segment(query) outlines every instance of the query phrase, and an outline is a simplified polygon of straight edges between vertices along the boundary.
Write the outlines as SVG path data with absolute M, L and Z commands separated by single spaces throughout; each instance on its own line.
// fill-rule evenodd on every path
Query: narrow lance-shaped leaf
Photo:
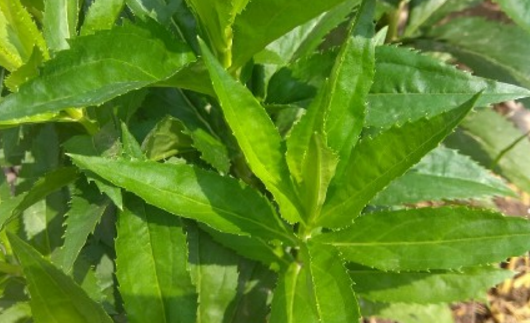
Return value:
M 79 5 L 79 0 L 55 0 L 53 1 L 45 1 L 45 7 L 43 21 L 44 36 L 49 48 L 54 51 L 63 50 L 69 48 L 68 39 L 76 38 L 77 32 Z
M 464 103 L 469 97 L 478 92 L 483 91 L 477 102 L 477 106 L 485 106 L 495 103 L 522 98 L 530 96 L 530 90 L 513 85 L 481 78 L 457 69 L 453 66 L 445 64 L 436 59 L 410 50 L 406 48 L 392 46 L 377 46 L 376 51 L 376 71 L 373 84 L 368 97 L 368 107 L 365 127 L 374 127 L 387 128 L 393 125 L 417 120 L 426 117 L 430 117 L 455 108 Z
M 255 235 L 267 240 L 276 239 L 292 243 L 294 238 L 276 214 L 271 204 L 257 192 L 234 179 L 226 177 L 185 164 L 162 164 L 150 161 L 131 161 L 72 155 L 72 159 L 80 167 L 93 172 L 115 185 L 123 188 L 141 197 L 148 203 L 177 215 L 201 221 L 215 229 L 223 232 L 242 235 Z
M 487 266 L 483 267 L 467 268 L 461 270 L 451 271 L 434 270 L 429 272 L 385 272 L 358 265 L 349 266 L 349 272 L 355 284 L 355 291 L 359 296 L 373 301 L 384 302 L 398 302 L 422 304 L 462 301 L 482 298 L 485 294 L 487 289 L 511 277 L 514 272 Z
M 249 0 L 232 0 L 228 1 L 220 0 L 185 0 L 195 13 L 197 17 L 205 37 L 213 48 L 216 55 L 220 60 L 225 68 L 231 65 L 231 52 L 233 32 L 232 31 L 232 25 L 236 15 L 240 13 L 246 5 Z
M 94 186 L 80 184 L 79 193 L 73 196 L 70 204 L 71 206 L 65 221 L 66 229 L 64 239 L 64 243 L 59 253 L 53 255 L 54 263 L 61 267 L 65 273 L 70 274 L 74 264 L 89 235 L 93 232 L 97 224 L 103 215 L 111 205 L 111 200 L 100 194 Z
M 374 138 L 368 138 L 361 141 L 353 152 L 343 176 L 337 179 L 334 186 L 330 187 L 329 197 L 324 206 L 319 224 L 329 227 L 345 227 L 351 224 L 352 220 L 357 216 L 373 197 L 393 180 L 403 174 L 416 163 L 426 154 L 437 146 L 460 122 L 473 106 L 480 94 L 478 94 L 458 108 L 429 119 L 424 119 L 385 131 Z
M 140 198 L 129 195 L 125 199 L 125 210 L 119 213 L 118 228 L 118 236 L 116 240 L 116 273 L 119 284 L 120 293 L 123 298 L 128 319 L 132 323 L 156 322 L 165 323 L 196 323 L 197 295 L 192 284 L 188 264 L 188 248 L 186 239 L 180 219 L 159 209 L 145 204 Z
M 154 36 L 152 32 L 126 23 L 109 31 L 102 31 L 92 35 L 79 38 L 71 42 L 71 49 L 60 52 L 44 66 L 39 77 L 33 79 L 21 86 L 18 92 L 10 95 L 0 102 L 0 123 L 15 119 L 23 121 L 25 118 L 49 112 L 57 112 L 66 108 L 100 104 L 122 94 L 163 80 L 173 75 L 195 58 L 186 45 L 173 39 L 162 31 Z
M 405 37 L 413 35 L 429 18 L 429 17 L 447 2 L 447 0 L 412 0 L 410 4 L 409 19 L 408 17 L 407 25 L 404 32 Z
M 113 323 L 112 319 L 109 317 L 101 306 L 88 297 L 84 290 L 69 277 L 57 268 L 44 259 L 40 254 L 29 245 L 16 236 L 8 232 L 8 237 L 14 252 L 21 263 L 23 267 L 25 276 L 28 282 L 28 287 L 31 298 L 30 304 L 35 323 L 64 322 L 95 323 Z
M 282 215 L 290 222 L 296 222 L 301 221 L 298 203 L 285 159 L 283 154 L 284 150 L 280 136 L 272 121 L 264 109 L 250 91 L 231 77 L 216 60 L 204 43 L 200 41 L 203 58 L 209 71 L 213 85 L 220 102 L 225 117 L 238 142 L 251 169 L 273 195 L 280 207 Z
M 72 167 L 62 168 L 50 172 L 35 182 L 31 190 L 3 203 L 0 204 L 0 227 L 4 227 L 7 221 L 20 215 L 24 211 L 53 192 L 76 180 L 78 174 L 76 169 Z
M 453 150 L 442 147 L 438 147 L 420 161 L 417 165 L 404 175 L 396 179 L 369 203 L 377 205 L 392 205 L 408 203 L 416 203 L 422 201 L 432 201 L 450 199 L 468 199 L 499 195 L 515 196 L 515 194 L 501 179 L 466 156 L 460 154 Z
M 311 219 L 320 213 L 320 209 L 325 200 L 327 188 L 338 166 L 344 168 L 345 162 L 340 163 L 339 159 L 346 162 L 353 147 L 356 143 L 363 126 L 365 103 L 365 97 L 369 90 L 374 71 L 374 45 L 369 38 L 373 33 L 372 19 L 375 5 L 374 1 L 368 0 L 363 2 L 358 12 L 355 22 L 351 28 L 353 36 L 349 37 L 342 47 L 333 67 L 330 78 L 308 108 L 307 113 L 294 128 L 287 142 L 287 160 L 291 173 L 298 183 L 300 194 L 307 211 L 306 217 Z
M 81 35 L 86 35 L 91 34 L 99 30 L 111 29 L 114 25 L 122 10 L 125 4 L 125 0 L 97 0 L 92 2 L 92 3 L 88 10 L 80 32 Z
M 328 187 L 331 182 L 336 170 L 339 159 L 336 153 L 325 145 L 323 136 L 316 133 L 311 137 L 311 141 L 305 156 L 302 170 L 304 178 L 300 184 L 299 193 L 305 207 L 307 220 L 309 222 L 320 213 L 322 206 L 325 201 Z
M 352 289 L 352 282 L 344 265 L 342 258 L 337 250 L 332 247 L 315 244 L 309 245 L 309 266 L 311 274 L 311 281 L 313 285 L 314 298 L 316 302 L 316 307 L 318 311 L 319 322 L 326 323 L 354 323 L 359 322 L 361 315 L 355 294 Z
M 475 210 L 462 207 L 458 208 L 429 208 L 373 213 L 358 218 L 350 228 L 337 232 L 323 234 L 314 238 L 314 242 L 335 246 L 347 260 L 386 271 L 444 269 L 455 269 L 497 262 L 512 256 L 520 255 L 530 248 L 530 221 L 522 218 L 508 217 L 486 210 Z
M 263 49 L 266 45 L 284 34 L 295 27 L 331 9 L 342 2 L 344 0 L 318 0 L 312 1 L 309 7 L 306 1 L 300 0 L 285 1 L 283 0 L 254 0 L 249 2 L 245 9 L 236 19 L 234 25 L 233 64 L 237 68 L 243 65 L 256 53 Z
M 374 27 L 373 21 L 376 1 L 372 0 L 364 0 L 358 12 L 352 31 L 352 37 L 344 45 L 335 63 L 326 93 L 326 108 L 329 112 L 325 121 L 325 131 L 330 148 L 338 153 L 340 160 L 336 176 L 341 176 L 348 162 L 349 157 L 359 138 L 364 122 L 367 95 L 372 85 L 372 80 L 374 76 L 375 58 Z

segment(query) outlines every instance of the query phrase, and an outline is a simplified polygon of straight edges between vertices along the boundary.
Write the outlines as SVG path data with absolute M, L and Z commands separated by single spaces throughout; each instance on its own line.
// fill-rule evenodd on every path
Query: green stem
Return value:
M 398 38 L 399 34 L 399 23 L 402 11 L 404 10 L 407 1 L 401 0 L 398 5 L 397 9 L 389 13 L 387 17 L 388 21 L 388 32 L 385 41 L 385 43 L 393 42 L 394 41 Z

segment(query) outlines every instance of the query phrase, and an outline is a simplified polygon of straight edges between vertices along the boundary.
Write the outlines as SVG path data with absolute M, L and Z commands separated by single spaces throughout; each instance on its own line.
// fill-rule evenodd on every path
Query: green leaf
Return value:
M 519 0 L 493 0 L 498 3 L 503 11 L 515 22 L 522 28 L 529 32 L 530 32 L 530 5 L 527 1 Z
M 312 1 L 309 7 L 306 1 L 298 0 L 287 1 L 279 0 L 253 0 L 247 5 L 245 9 L 236 19 L 234 24 L 233 57 L 232 63 L 235 67 L 239 67 L 243 65 L 255 54 L 263 49 L 268 44 L 292 29 L 333 8 L 345 0 L 320 0 Z
M 144 204 L 142 200 L 129 194 L 125 199 L 125 209 L 119 214 L 118 229 L 118 238 L 116 239 L 117 269 L 116 273 L 120 287 L 120 292 L 123 298 L 128 319 L 131 323 L 157 322 L 164 323 L 170 322 L 187 323 L 194 323 L 196 318 L 197 298 L 194 287 L 191 282 L 190 273 L 187 267 L 188 254 L 186 236 L 183 231 L 180 219 L 161 210 Z
M 404 34 L 405 37 L 413 35 L 428 19 L 435 12 L 445 4 L 449 0 L 411 0 L 409 7 L 409 16 Z
M 112 319 L 108 316 L 100 305 L 91 300 L 81 288 L 70 278 L 43 258 L 39 253 L 26 243 L 16 236 L 8 232 L 9 240 L 14 252 L 21 263 L 23 267 L 31 299 L 30 303 L 33 316 L 36 323 L 60 322 L 98 323 L 101 322 L 112 323 Z
M 65 222 L 66 228 L 64 239 L 64 243 L 59 253 L 54 255 L 54 263 L 61 267 L 65 273 L 69 274 L 72 270 L 75 262 L 78 256 L 86 242 L 88 237 L 94 230 L 105 212 L 109 209 L 111 202 L 106 196 L 100 194 L 94 186 L 80 184 L 78 193 L 72 197 L 70 209 L 67 214 L 67 217 Z
M 268 201 L 254 190 L 233 179 L 225 177 L 184 164 L 161 164 L 150 161 L 131 161 L 72 155 L 72 159 L 79 167 L 92 171 L 115 185 L 123 188 L 141 197 L 148 203 L 154 205 L 174 214 L 203 222 L 215 229 L 223 232 L 242 235 L 254 235 L 268 240 L 273 239 L 279 239 L 286 242 L 291 242 L 294 238 L 281 221 Z
M 310 292 L 311 280 L 309 269 L 298 262 L 293 262 L 286 271 L 280 274 L 278 284 L 275 290 L 271 306 L 271 312 L 269 322 L 296 323 L 300 322 L 309 323 L 316 323 L 320 322 L 315 305 Z
M 86 14 L 80 33 L 82 35 L 87 35 L 92 34 L 99 30 L 111 29 L 114 25 L 125 5 L 125 0 L 94 0 L 90 6 Z
M 9 71 L 13 71 L 21 67 L 24 63 L 28 61 L 35 47 L 39 48 L 45 59 L 49 58 L 47 48 L 42 35 L 38 30 L 37 26 L 19 0 L 13 0 L 11 1 L 4 1 L 0 2 L 0 65 L 4 67 Z
M 456 151 L 442 147 L 438 147 L 425 157 L 413 168 L 403 176 L 395 180 L 383 191 L 378 194 L 371 203 L 377 205 L 392 205 L 408 203 L 416 203 L 422 201 L 437 201 L 442 200 L 479 198 L 487 196 L 505 195 L 510 196 L 515 196 L 513 191 L 500 179 L 484 168 L 464 155 L 460 155 Z
M 347 272 L 339 253 L 335 248 L 315 244 L 309 246 L 309 252 L 310 256 L 309 265 L 313 287 L 314 297 L 319 317 L 319 322 L 326 323 L 342 323 L 359 322 L 361 317 L 358 303 L 355 295 L 352 289 L 352 282 Z
M 290 222 L 297 222 L 301 220 L 299 212 L 300 209 L 284 156 L 284 148 L 279 134 L 272 121 L 264 109 L 250 91 L 231 77 L 216 60 L 202 41 L 201 44 L 202 54 L 210 74 L 214 88 L 221 104 L 225 118 L 234 134 L 250 168 L 274 196 L 280 207 L 282 215 Z
M 396 178 L 402 175 L 426 154 L 433 149 L 455 128 L 474 105 L 479 95 L 476 95 L 458 108 L 429 119 L 422 119 L 418 121 L 406 124 L 401 127 L 395 127 L 383 132 L 374 138 L 367 138 L 358 143 L 352 154 L 343 177 L 336 178 L 335 185 L 330 187 L 328 194 L 329 198 L 324 205 L 318 224 L 328 227 L 340 228 L 348 226 L 374 196 Z
M 145 160 L 146 158 L 143 153 L 142 149 L 133 134 L 131 134 L 125 123 L 121 122 L 120 126 L 121 130 L 122 148 L 122 153 L 124 156 L 132 159 Z
M 310 145 L 305 153 L 301 171 L 303 177 L 300 186 L 299 193 L 304 206 L 306 210 L 307 221 L 309 222 L 320 214 L 321 208 L 325 201 L 328 187 L 335 173 L 339 158 L 335 152 L 325 145 L 324 138 L 316 133 L 314 133 L 310 140 Z
M 435 41 L 416 42 L 417 47 L 449 52 L 462 63 L 469 67 L 478 75 L 510 83 L 519 84 L 525 87 L 530 88 L 530 67 L 526 62 L 526 53 L 530 52 L 530 34 L 516 25 L 501 24 L 479 18 L 456 18 L 445 24 L 433 29 L 429 34 Z M 509 47 L 510 51 L 502 50 Z M 462 30 L 467 31 L 462 34 Z
M 184 4 L 185 0 L 166 0 L 162 1 L 158 0 L 125 0 L 127 5 L 135 15 L 144 20 L 147 18 L 149 18 L 158 22 L 163 25 L 167 25 L 171 23 L 172 17 Z
M 307 35 L 300 42 L 296 47 L 296 51 L 293 55 L 291 61 L 293 61 L 297 59 L 311 54 L 318 50 L 318 48 L 323 42 L 325 37 L 342 23 L 345 22 L 349 15 L 354 11 L 354 7 L 358 5 L 362 0 L 347 0 L 339 4 L 335 7 L 320 16 Z
M 98 132 L 91 136 L 87 135 L 75 136 L 71 138 L 62 144 L 68 153 L 71 153 L 92 156 L 116 157 L 121 155 L 121 144 L 118 138 L 119 135 L 114 126 L 110 127 L 105 126 Z M 114 186 L 95 174 L 89 172 L 85 174 L 88 180 L 95 182 L 100 192 L 106 194 L 119 209 L 123 208 L 121 189 Z
M 70 48 L 68 41 L 70 39 L 74 39 L 77 35 L 78 15 L 80 7 L 79 0 L 56 0 L 54 1 L 45 1 L 45 7 L 43 19 L 43 31 L 48 47 L 53 51 L 58 51 Z
M 472 76 L 471 74 L 461 71 L 436 59 L 413 52 L 406 48 L 383 46 L 378 46 L 376 50 L 376 71 L 372 88 L 368 97 L 368 108 L 365 126 L 388 128 L 396 123 L 401 124 L 405 122 L 417 120 L 426 116 L 430 117 L 455 108 L 464 103 L 472 95 L 482 90 L 483 92 L 477 102 L 477 106 L 486 106 L 491 104 L 530 96 L 529 90 L 512 85 Z
M 349 266 L 349 273 L 355 284 L 355 291 L 363 298 L 378 302 L 398 302 L 422 304 L 462 301 L 473 299 L 479 299 L 483 297 L 487 289 L 511 277 L 514 272 L 491 267 L 466 268 L 459 271 L 444 271 L 436 270 L 428 272 L 403 272 L 397 273 L 380 271 L 358 265 Z
M 3 228 L 7 222 L 14 218 L 19 216 L 27 209 L 50 194 L 76 180 L 78 175 L 76 167 L 65 167 L 50 172 L 35 182 L 30 190 L 10 200 L 0 204 L 0 227 Z
M 337 176 L 342 176 L 350 155 L 358 140 L 364 123 L 366 97 L 372 85 L 375 65 L 375 44 L 372 39 L 374 34 L 374 27 L 373 23 L 375 7 L 375 1 L 369 0 L 364 0 L 359 10 L 352 30 L 353 38 L 348 39 L 338 56 L 329 81 L 326 87 L 326 94 L 325 104 L 328 112 L 325 124 L 325 130 L 329 146 L 333 151 L 337 152 L 340 160 L 337 171 Z
M 101 31 L 96 34 L 79 38 L 71 42 L 71 49 L 59 53 L 43 67 L 40 77 L 31 80 L 20 87 L 19 92 L 9 95 L 0 102 L 0 121 L 7 121 L 13 119 L 21 119 L 39 114 L 59 111 L 65 108 L 97 105 L 133 90 L 150 85 L 174 75 L 185 65 L 193 60 L 193 55 L 185 44 L 173 40 L 156 38 L 165 36 L 157 32 L 155 37 L 151 31 L 127 24 L 108 31 Z
M 18 91 L 19 86 L 32 79 L 39 75 L 39 68 L 44 60 L 43 54 L 41 52 L 38 48 L 34 47 L 34 49 L 31 55 L 24 65 L 13 71 L 5 80 L 5 84 L 12 93 Z
M 374 70 L 374 45 L 370 39 L 373 34 L 372 20 L 374 11 L 374 1 L 364 1 L 357 15 L 355 23 L 352 27 L 353 37 L 348 38 L 342 47 L 335 61 L 330 78 L 308 108 L 306 115 L 294 128 L 287 142 L 287 160 L 293 177 L 300 183 L 308 178 L 319 177 L 313 173 L 304 174 L 302 170 L 306 162 L 313 163 L 313 159 L 309 159 L 309 151 L 314 145 L 314 133 L 319 133 L 323 140 L 321 147 L 329 146 L 330 152 L 336 152 L 338 158 L 343 161 L 339 167 L 344 168 L 344 163 L 348 160 L 351 150 L 355 145 L 363 127 L 366 96 L 370 88 Z M 324 194 L 330 180 L 324 188 Z M 334 175 L 336 162 L 331 177 Z
M 502 174 L 521 189 L 530 193 L 530 170 L 527 166 L 530 161 L 530 156 L 527 151 L 530 151 L 530 144 L 527 139 L 527 135 L 514 127 L 513 124 L 500 115 L 491 110 L 485 110 L 471 115 L 463 121 L 461 125 L 465 133 L 475 140 L 479 146 L 490 158 L 491 163 L 487 165 L 489 168 L 499 167 Z M 471 147 L 458 147 L 462 152 L 467 153 Z
M 224 322 L 224 317 L 228 307 L 235 298 L 237 293 L 238 281 L 238 256 L 229 250 L 212 241 L 208 235 L 200 231 L 196 225 L 187 225 L 189 249 L 190 256 L 189 259 L 192 280 L 196 287 L 198 298 L 199 307 L 197 313 L 197 323 L 213 323 Z
M 329 34 L 332 30 L 347 20 L 348 16 L 353 12 L 354 7 L 358 5 L 361 0 L 347 0 L 328 11 L 293 29 L 279 38 L 267 45 L 265 49 L 256 55 L 255 62 L 259 63 L 270 64 L 272 63 L 270 59 L 263 59 L 266 57 L 272 57 L 278 67 L 291 63 L 301 58 L 313 54 L 323 42 L 325 36 Z
M 291 256 L 283 250 L 282 246 L 275 246 L 261 239 L 254 237 L 240 236 L 229 234 L 219 232 L 205 226 L 201 226 L 201 229 L 209 234 L 214 241 L 234 251 L 238 254 L 244 257 L 261 263 L 271 269 L 276 270 L 289 266 L 290 262 L 293 260 Z
M 380 269 L 396 271 L 405 270 L 455 269 L 496 262 L 526 252 L 530 246 L 530 221 L 522 218 L 505 217 L 500 214 L 485 210 L 476 210 L 464 208 L 429 208 L 373 213 L 361 217 L 349 228 L 338 232 L 323 234 L 314 238 L 315 242 L 335 246 L 347 260 Z
M 470 9 L 479 5 L 484 0 L 446 0 L 443 5 L 439 7 L 436 11 L 432 12 L 431 14 L 425 22 L 424 25 L 425 26 L 431 27 L 443 19 L 447 17 L 452 13 L 456 13 L 462 11 L 466 9 Z M 437 0 L 429 0 L 432 1 L 439 1 Z
M 225 68 L 231 65 L 231 48 L 233 39 L 232 25 L 236 16 L 244 9 L 249 0 L 233 0 L 229 1 L 217 0 L 213 1 L 209 0 L 186 0 L 186 1 L 197 17 L 204 37 L 211 46 L 213 51 L 221 62 Z
M 386 303 L 373 303 L 363 300 L 363 313 L 367 316 L 374 316 L 387 319 L 397 320 L 401 323 L 423 323 L 427 322 L 446 323 L 454 323 L 454 319 L 448 304 L 434 304 L 422 305 L 416 304 L 394 303 L 384 304 Z

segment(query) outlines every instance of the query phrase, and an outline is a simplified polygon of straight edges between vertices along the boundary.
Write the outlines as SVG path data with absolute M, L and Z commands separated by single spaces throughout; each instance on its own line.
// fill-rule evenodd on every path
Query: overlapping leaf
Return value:
M 180 220 L 170 214 L 146 204 L 139 198 L 130 195 L 125 198 L 125 209 L 119 214 L 118 229 L 118 237 L 116 241 L 117 267 L 116 275 L 120 286 L 120 292 L 123 297 L 128 320 L 133 323 L 141 323 L 150 321 L 164 323 L 196 323 L 197 295 L 192 284 L 188 264 L 188 254 L 186 237 Z
M 197 17 L 205 39 L 207 39 L 217 57 L 221 62 L 224 67 L 231 66 L 232 57 L 232 39 L 233 35 L 232 28 L 236 15 L 240 13 L 245 7 L 249 0 L 235 0 L 227 1 L 217 0 L 213 1 L 209 0 L 185 0 L 193 10 Z
M 2 227 L 11 219 L 20 215 L 25 210 L 52 193 L 74 181 L 77 177 L 77 170 L 74 168 L 60 168 L 47 174 L 43 177 L 36 181 L 31 190 L 3 203 L 0 204 L 0 227 Z
M 24 273 L 28 283 L 28 287 L 31 298 L 30 304 L 33 317 L 36 323 L 60 322 L 99 323 L 101 322 L 108 323 L 113 322 L 100 305 L 90 299 L 80 286 L 74 283 L 72 279 L 48 262 L 35 250 L 29 245 L 13 234 L 8 233 L 9 239 L 14 252 L 24 268 Z
M 111 205 L 111 200 L 100 194 L 94 186 L 83 185 L 80 189 L 79 193 L 73 196 L 70 205 L 70 209 L 67 214 L 65 222 L 66 228 L 63 245 L 60 252 L 54 256 L 54 262 L 63 269 L 63 272 L 70 273 L 76 260 L 88 237 L 92 233 L 104 214 Z
M 278 38 L 295 27 L 304 23 L 330 9 L 342 2 L 342 0 L 323 0 L 313 1 L 309 7 L 305 1 L 297 0 L 290 1 L 276 0 L 253 0 L 247 5 L 245 9 L 236 19 L 234 24 L 233 65 L 237 66 L 241 66 L 255 54 L 261 50 L 269 43 Z
M 171 213 L 203 222 L 215 229 L 228 233 L 244 235 L 254 235 L 267 239 L 278 239 L 288 242 L 292 241 L 293 237 L 281 221 L 268 201 L 254 190 L 233 179 L 225 177 L 184 164 L 161 164 L 149 161 L 132 161 L 72 155 L 72 159 L 80 167 L 93 172 L 115 185 L 123 188 L 141 197 L 148 203 L 154 205 Z
M 115 23 L 125 4 L 125 0 L 97 0 L 92 3 L 87 12 L 80 32 L 81 35 L 86 35 L 91 34 L 99 30 L 111 29 Z
M 394 179 L 402 175 L 426 154 L 437 146 L 456 126 L 464 117 L 474 105 L 479 95 L 477 95 L 457 108 L 430 119 L 424 119 L 385 131 L 374 138 L 368 138 L 360 142 L 353 152 L 343 176 L 337 179 L 334 186 L 331 186 L 328 199 L 324 205 L 318 224 L 330 227 L 347 227 L 374 196 L 385 187 Z
M 115 97 L 165 79 L 173 75 L 195 58 L 186 45 L 175 40 L 161 32 L 155 35 L 146 29 L 127 24 L 108 31 L 102 31 L 96 34 L 79 38 L 72 42 L 70 50 L 60 52 L 44 66 L 39 77 L 32 80 L 20 87 L 19 92 L 10 95 L 0 102 L 0 121 L 25 118 L 40 114 L 59 111 L 65 108 L 100 104 Z
M 358 218 L 350 228 L 337 232 L 323 234 L 314 238 L 315 242 L 337 247 L 346 260 L 381 269 L 397 271 L 404 270 L 454 269 L 502 261 L 511 256 L 520 255 L 530 248 L 530 221 L 522 218 L 510 218 L 490 211 L 461 208 L 422 208 L 418 209 L 374 213 Z

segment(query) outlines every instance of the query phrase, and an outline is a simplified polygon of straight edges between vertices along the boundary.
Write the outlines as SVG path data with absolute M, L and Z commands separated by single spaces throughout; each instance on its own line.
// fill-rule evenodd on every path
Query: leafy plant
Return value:
M 530 192 L 530 176 L 523 167 L 528 155 L 516 153 L 527 141 L 497 114 L 481 107 L 530 96 L 524 64 L 478 46 L 479 35 L 495 24 L 474 18 L 458 18 L 440 26 L 439 21 L 450 13 L 455 1 L 409 1 L 410 19 L 402 31 L 396 21 L 406 2 L 365 0 L 317 1 L 235 0 L 231 1 L 77 0 L 0 0 L 0 59 L 2 83 L 0 114 L 2 164 L 16 174 L 16 180 L 0 177 L 1 279 L 0 318 L 1 322 L 358 322 L 362 316 L 378 315 L 413 322 L 435 318 L 441 323 L 452 320 L 445 303 L 480 297 L 484 289 L 512 275 L 493 264 L 530 249 L 530 222 L 522 218 L 506 217 L 494 210 L 460 205 L 468 199 L 515 195 L 505 179 Z M 489 80 L 459 70 L 432 56 L 390 43 L 398 41 L 424 49 L 446 50 Z M 521 27 L 496 24 L 499 34 L 513 30 L 527 38 L 528 19 L 517 8 L 523 1 L 498 1 Z M 502 124 L 503 135 L 491 135 L 487 123 Z M 519 42 L 513 56 L 527 55 L 526 42 Z M 418 207 L 423 201 L 444 201 L 440 207 Z M 470 34 L 454 37 L 463 25 Z

